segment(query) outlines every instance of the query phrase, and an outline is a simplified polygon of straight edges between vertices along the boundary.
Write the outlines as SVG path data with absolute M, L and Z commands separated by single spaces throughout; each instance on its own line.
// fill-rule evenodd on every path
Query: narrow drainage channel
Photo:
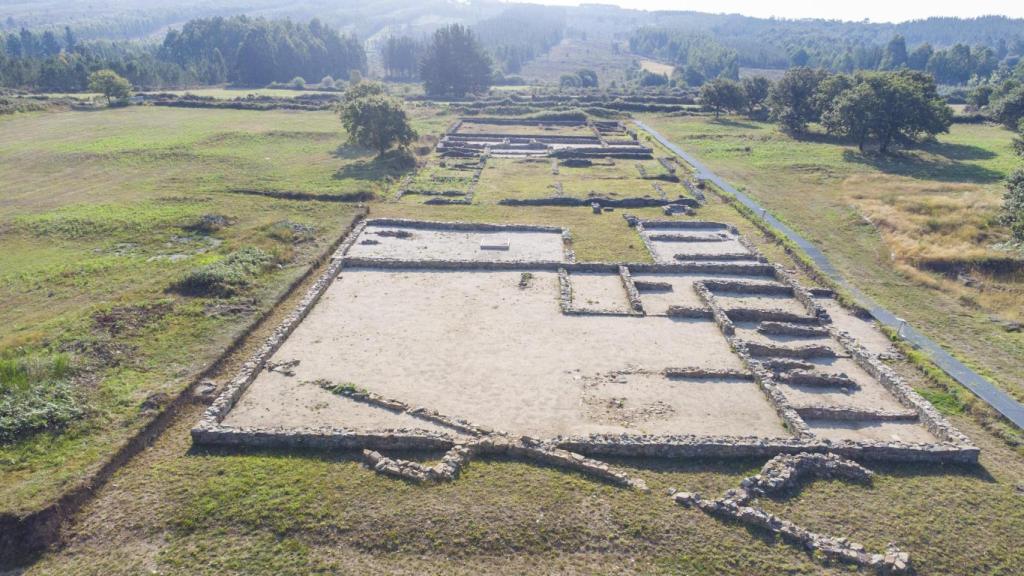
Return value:
M 881 306 L 860 290 L 846 281 L 821 250 L 770 214 L 756 201 L 734 188 L 697 159 L 680 148 L 657 131 L 639 120 L 632 120 L 637 126 L 648 133 L 664 146 L 688 162 L 697 172 L 697 177 L 710 181 L 758 214 L 769 224 L 799 246 L 821 270 L 851 294 L 880 323 L 896 330 L 900 330 L 902 322 L 897 316 Z M 903 339 L 929 354 L 932 361 L 946 373 L 1020 428 L 1024 429 L 1024 406 L 948 353 L 939 345 L 908 324 L 904 324 L 901 331 Z

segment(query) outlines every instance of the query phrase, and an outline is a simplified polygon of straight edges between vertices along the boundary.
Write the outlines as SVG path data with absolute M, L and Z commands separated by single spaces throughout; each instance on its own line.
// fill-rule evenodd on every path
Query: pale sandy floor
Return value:
M 641 299 L 647 314 L 664 314 L 669 306 L 673 305 L 700 308 L 706 307 L 692 286 L 696 281 L 714 279 L 737 280 L 737 276 L 719 276 L 647 273 L 639 274 L 632 274 L 634 282 L 641 281 L 668 283 L 672 285 L 672 291 L 664 292 L 641 292 Z M 763 278 L 751 277 L 751 280 L 763 281 Z
M 853 337 L 872 354 L 881 355 L 891 354 L 895 352 L 895 348 L 892 343 L 877 327 L 873 321 L 860 319 L 844 308 L 835 300 L 831 298 L 819 298 L 815 300 L 827 310 L 833 321 L 834 326 L 838 329 L 847 332 Z
M 505 261 L 509 260 L 563 262 L 564 258 L 563 240 L 560 233 L 532 232 L 490 232 L 425 230 L 406 228 L 384 227 L 368 225 L 347 253 L 350 257 L 381 258 L 420 261 L 427 260 Z M 402 230 L 411 234 L 410 238 L 400 238 L 379 235 L 378 232 Z M 508 250 L 481 249 L 481 241 L 489 243 L 508 243 Z M 361 243 L 368 239 L 379 243 L 371 245 Z
M 934 443 L 938 440 L 923 427 L 915 423 L 903 422 L 873 422 L 869 423 L 807 420 L 807 423 L 815 435 L 831 440 L 878 441 L 892 441 Z
M 361 388 L 509 432 L 545 437 L 596 432 L 637 431 L 634 427 L 593 418 L 585 399 L 584 382 L 619 370 L 656 372 L 679 365 L 740 369 L 740 363 L 712 321 L 678 321 L 663 317 L 565 316 L 559 312 L 557 274 L 537 271 L 529 288 L 519 289 L 519 272 L 441 272 L 346 269 L 275 356 L 276 361 L 300 359 L 293 378 L 263 372 L 227 420 L 231 426 L 296 422 L 294 409 L 323 401 L 329 405 L 316 411 L 315 419 L 342 426 L 349 421 L 380 426 L 371 415 L 355 414 L 350 403 L 331 401 L 330 394 L 299 383 L 319 379 L 352 383 Z M 712 411 L 722 413 L 718 422 L 676 422 L 684 430 L 714 429 L 715 433 L 741 435 L 751 434 L 750 414 L 766 415 L 772 409 L 757 388 L 732 385 L 705 388 L 695 399 L 705 403 L 706 410 L 678 405 L 676 418 L 692 419 Z
M 780 310 L 804 316 L 809 316 L 806 308 L 797 300 L 791 296 L 755 295 L 750 295 L 721 292 L 715 292 L 716 299 L 723 309 L 727 310 L 735 308 L 771 310 Z
M 737 435 L 737 423 L 742 421 L 743 435 L 766 437 L 784 437 L 789 436 L 776 413 L 753 382 L 725 381 L 669 380 L 660 374 L 625 374 L 617 377 L 603 377 L 586 383 L 585 401 L 588 416 L 594 420 L 614 426 L 623 426 L 645 434 Z
M 620 274 L 580 273 L 571 273 L 569 277 L 572 288 L 572 296 L 573 306 L 578 309 L 587 310 L 609 311 L 625 313 L 631 311 L 626 291 Z
M 263 372 L 246 393 L 242 402 L 229 412 L 223 423 L 228 426 L 311 428 L 323 427 L 348 428 L 360 430 L 415 429 L 453 433 L 451 429 L 441 427 L 424 420 L 378 408 L 343 397 L 320 388 L 317 384 L 305 381 L 298 376 L 292 377 L 275 372 Z
M 652 256 L 657 263 L 679 263 L 674 257 L 677 253 L 689 255 L 696 254 L 730 255 L 735 254 L 750 254 L 749 250 L 737 240 L 714 242 L 671 242 L 652 240 L 648 239 L 653 253 Z M 653 234 L 661 234 L 667 232 L 660 230 L 645 232 L 649 236 Z
M 699 278 L 691 276 L 681 276 L 662 274 L 632 274 L 634 282 L 641 281 L 668 283 L 672 285 L 672 291 L 664 292 L 640 292 L 641 301 L 647 314 L 656 315 L 664 315 L 670 306 L 683 306 L 695 308 L 706 308 L 693 288 L 693 283 Z

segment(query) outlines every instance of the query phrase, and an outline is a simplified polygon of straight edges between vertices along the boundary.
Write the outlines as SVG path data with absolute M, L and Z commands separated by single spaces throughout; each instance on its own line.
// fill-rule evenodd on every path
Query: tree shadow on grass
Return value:
M 760 130 L 764 128 L 764 126 L 748 122 L 722 117 L 716 119 L 712 119 L 709 123 L 733 128 L 739 128 L 755 130 Z
M 381 156 L 365 159 L 365 150 L 348 151 L 349 147 L 341 147 L 334 157 L 350 159 L 360 158 L 362 159 L 345 164 L 334 173 L 333 178 L 337 180 L 344 179 L 367 180 L 377 181 L 388 177 L 395 178 L 415 170 L 416 166 L 415 158 L 407 151 L 401 150 L 392 150 Z
M 962 144 L 943 142 L 932 142 L 924 144 L 921 148 L 926 151 L 942 156 L 950 160 L 959 161 L 984 160 L 995 158 L 997 154 L 990 150 L 977 146 Z
M 884 173 L 926 180 L 984 184 L 999 182 L 1005 177 L 1001 172 L 973 164 L 967 164 L 958 160 L 974 155 L 983 159 L 984 149 L 979 151 L 963 150 L 978 147 L 959 145 L 933 145 L 943 149 L 936 149 L 930 146 L 925 149 L 948 158 L 949 162 L 934 161 L 903 153 L 886 154 L 860 153 L 854 150 L 844 150 L 843 161 L 870 166 Z

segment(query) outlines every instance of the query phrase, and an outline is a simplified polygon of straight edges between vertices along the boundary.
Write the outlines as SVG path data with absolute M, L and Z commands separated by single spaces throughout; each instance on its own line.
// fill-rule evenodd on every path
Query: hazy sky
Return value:
M 807 18 L 822 18 L 848 20 L 860 20 L 869 19 L 876 22 L 897 22 L 934 16 L 958 16 L 965 17 L 995 14 L 1016 17 L 1024 17 L 1024 0 L 931 0 L 927 1 L 885 0 L 819 0 L 815 1 L 783 0 L 760 1 L 754 0 L 588 0 L 592 3 L 616 4 L 622 7 L 653 10 L 689 10 L 716 13 L 739 13 L 745 15 L 762 17 Z M 567 5 L 579 5 L 581 1 L 567 0 L 513 0 L 535 3 Z

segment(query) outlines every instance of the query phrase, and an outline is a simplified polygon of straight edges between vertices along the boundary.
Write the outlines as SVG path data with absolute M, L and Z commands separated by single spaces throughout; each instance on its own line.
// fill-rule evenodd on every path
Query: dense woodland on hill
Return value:
M 284 3 L 279 0 L 252 0 L 243 6 L 235 0 L 186 1 L 164 6 L 137 0 L 119 3 L 104 0 L 26 3 L 2 0 L 0 6 L 11 6 L 0 22 L 0 86 L 43 91 L 83 91 L 89 73 L 110 67 L 142 90 L 225 83 L 258 86 L 300 77 L 313 84 L 326 76 L 344 80 L 352 70 L 367 71 L 367 50 L 379 53 L 384 75 L 395 78 L 418 78 L 423 48 L 435 29 L 449 22 L 469 25 L 495 65 L 497 80 L 520 73 L 524 64 L 547 52 L 565 38 L 581 39 L 676 65 L 675 84 L 695 87 L 717 77 L 737 79 L 741 68 L 779 69 L 809 67 L 844 73 L 905 68 L 931 73 L 940 85 L 968 85 L 1006 77 L 1024 55 L 1024 21 L 994 16 L 969 19 L 935 18 L 898 24 L 813 20 L 785 20 L 684 12 L 646 12 L 606 6 L 552 7 L 533 5 L 510 6 L 485 0 L 463 3 L 432 1 L 414 4 L 393 0 L 368 5 L 351 1 Z M 639 84 L 659 85 L 662 80 L 638 73 L 634 78 Z M 243 10 L 251 16 L 229 16 Z

